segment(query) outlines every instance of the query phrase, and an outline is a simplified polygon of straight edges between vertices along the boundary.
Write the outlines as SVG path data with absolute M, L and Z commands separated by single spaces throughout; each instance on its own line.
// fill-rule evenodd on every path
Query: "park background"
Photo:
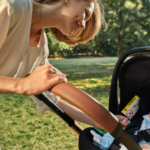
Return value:
M 109 91 L 111 78 L 114 67 L 120 55 L 131 48 L 150 45 L 150 4 L 149 0 L 134 0 L 130 1 L 120 0 L 104 0 L 105 12 L 105 16 L 108 27 L 107 31 L 101 30 L 95 38 L 85 44 L 79 44 L 75 46 L 69 46 L 63 43 L 58 43 L 53 37 L 49 31 L 49 29 L 46 29 L 46 33 L 48 38 L 48 45 L 50 50 L 49 57 L 49 62 L 61 71 L 66 74 L 69 83 L 83 90 L 95 98 L 108 109 L 108 105 Z M 78 150 L 78 136 L 57 116 L 51 112 L 45 112 L 39 115 L 37 112 L 35 103 L 29 98 L 31 97 L 15 94 L 0 94 L 0 143 L 2 150 L 73 150 Z M 88 125 L 79 124 L 85 128 Z

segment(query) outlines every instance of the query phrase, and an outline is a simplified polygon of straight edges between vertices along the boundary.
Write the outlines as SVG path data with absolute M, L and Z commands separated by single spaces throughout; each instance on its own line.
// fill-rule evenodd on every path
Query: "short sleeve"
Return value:
M 13 10 L 12 12 L 12 10 L 8 2 L 2 0 L 1 2 L 0 0 L 0 49 L 1 49 L 6 39 L 7 35 L 9 31 L 10 22 Z

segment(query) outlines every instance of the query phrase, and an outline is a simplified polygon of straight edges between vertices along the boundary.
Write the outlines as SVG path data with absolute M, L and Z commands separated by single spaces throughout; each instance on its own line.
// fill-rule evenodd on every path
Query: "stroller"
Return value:
M 150 88 L 148 85 L 150 77 L 149 78 L 150 72 L 150 57 L 145 55 L 137 55 L 133 57 L 131 55 L 141 53 L 145 53 L 150 52 L 150 45 L 145 47 L 141 47 L 132 49 L 121 56 L 117 63 L 112 77 L 110 93 L 109 102 L 109 110 L 114 114 L 120 114 L 121 112 L 130 101 L 136 93 L 137 94 L 144 87 L 144 91 Z M 81 91 L 65 83 L 60 83 L 52 88 L 51 91 L 55 94 L 60 96 L 64 99 L 71 103 L 83 111 L 88 115 L 94 120 L 98 122 L 103 128 L 118 140 L 130 150 L 133 149 L 139 150 L 141 149 L 128 134 L 124 131 L 122 127 L 110 114 L 104 107 L 99 104 L 92 98 L 88 95 Z M 54 104 L 42 93 L 37 97 L 41 100 L 46 104 L 67 123 L 72 128 L 79 134 L 80 134 L 79 139 L 79 150 L 101 150 L 93 144 L 92 137 L 90 133 L 91 128 L 86 129 L 82 131 L 82 128 L 67 115 Z M 135 115 L 129 113 L 129 119 L 132 115 L 132 121 L 143 116 L 137 111 Z M 118 105 L 117 84 L 119 78 L 120 96 L 120 103 Z M 110 150 L 118 150 L 121 148 L 113 143 L 110 148 Z M 94 111 L 91 111 L 91 108 L 94 108 Z M 128 61 L 127 58 L 131 57 Z

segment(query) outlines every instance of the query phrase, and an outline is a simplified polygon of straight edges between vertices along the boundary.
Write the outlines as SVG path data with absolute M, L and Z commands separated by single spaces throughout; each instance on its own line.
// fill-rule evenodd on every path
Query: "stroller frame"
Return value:
M 123 54 L 118 61 L 115 67 L 112 78 L 111 83 L 110 91 L 109 102 L 109 109 L 112 113 L 116 114 L 118 110 L 118 106 L 117 89 L 117 82 L 118 78 L 119 70 L 127 57 L 132 55 L 134 54 L 141 53 L 150 52 L 150 46 L 146 46 L 144 47 L 140 47 L 132 49 Z M 38 97 L 38 98 L 51 108 L 55 113 L 61 117 L 64 121 L 68 123 L 69 126 L 73 127 L 75 131 L 79 134 L 81 133 L 82 129 L 81 127 L 74 122 L 74 120 L 73 120 L 66 114 L 57 106 L 50 101 L 42 92 Z

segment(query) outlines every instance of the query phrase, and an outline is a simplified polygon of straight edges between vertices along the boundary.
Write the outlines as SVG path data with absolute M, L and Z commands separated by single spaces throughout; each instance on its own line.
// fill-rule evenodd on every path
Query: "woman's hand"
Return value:
M 115 115 L 116 117 L 123 126 L 125 128 L 127 128 L 128 124 L 128 120 L 130 120 L 128 118 L 121 115 Z
M 150 149 L 150 145 L 148 144 L 144 144 L 140 147 L 143 149 Z
M 26 77 L 27 78 L 22 78 L 19 83 L 16 94 L 17 93 L 29 95 L 37 95 L 44 91 L 48 90 L 55 85 L 61 82 L 67 82 L 66 76 L 63 74 L 57 69 L 50 64 L 45 64 L 47 65 L 39 66 L 31 73 L 32 74 Z

